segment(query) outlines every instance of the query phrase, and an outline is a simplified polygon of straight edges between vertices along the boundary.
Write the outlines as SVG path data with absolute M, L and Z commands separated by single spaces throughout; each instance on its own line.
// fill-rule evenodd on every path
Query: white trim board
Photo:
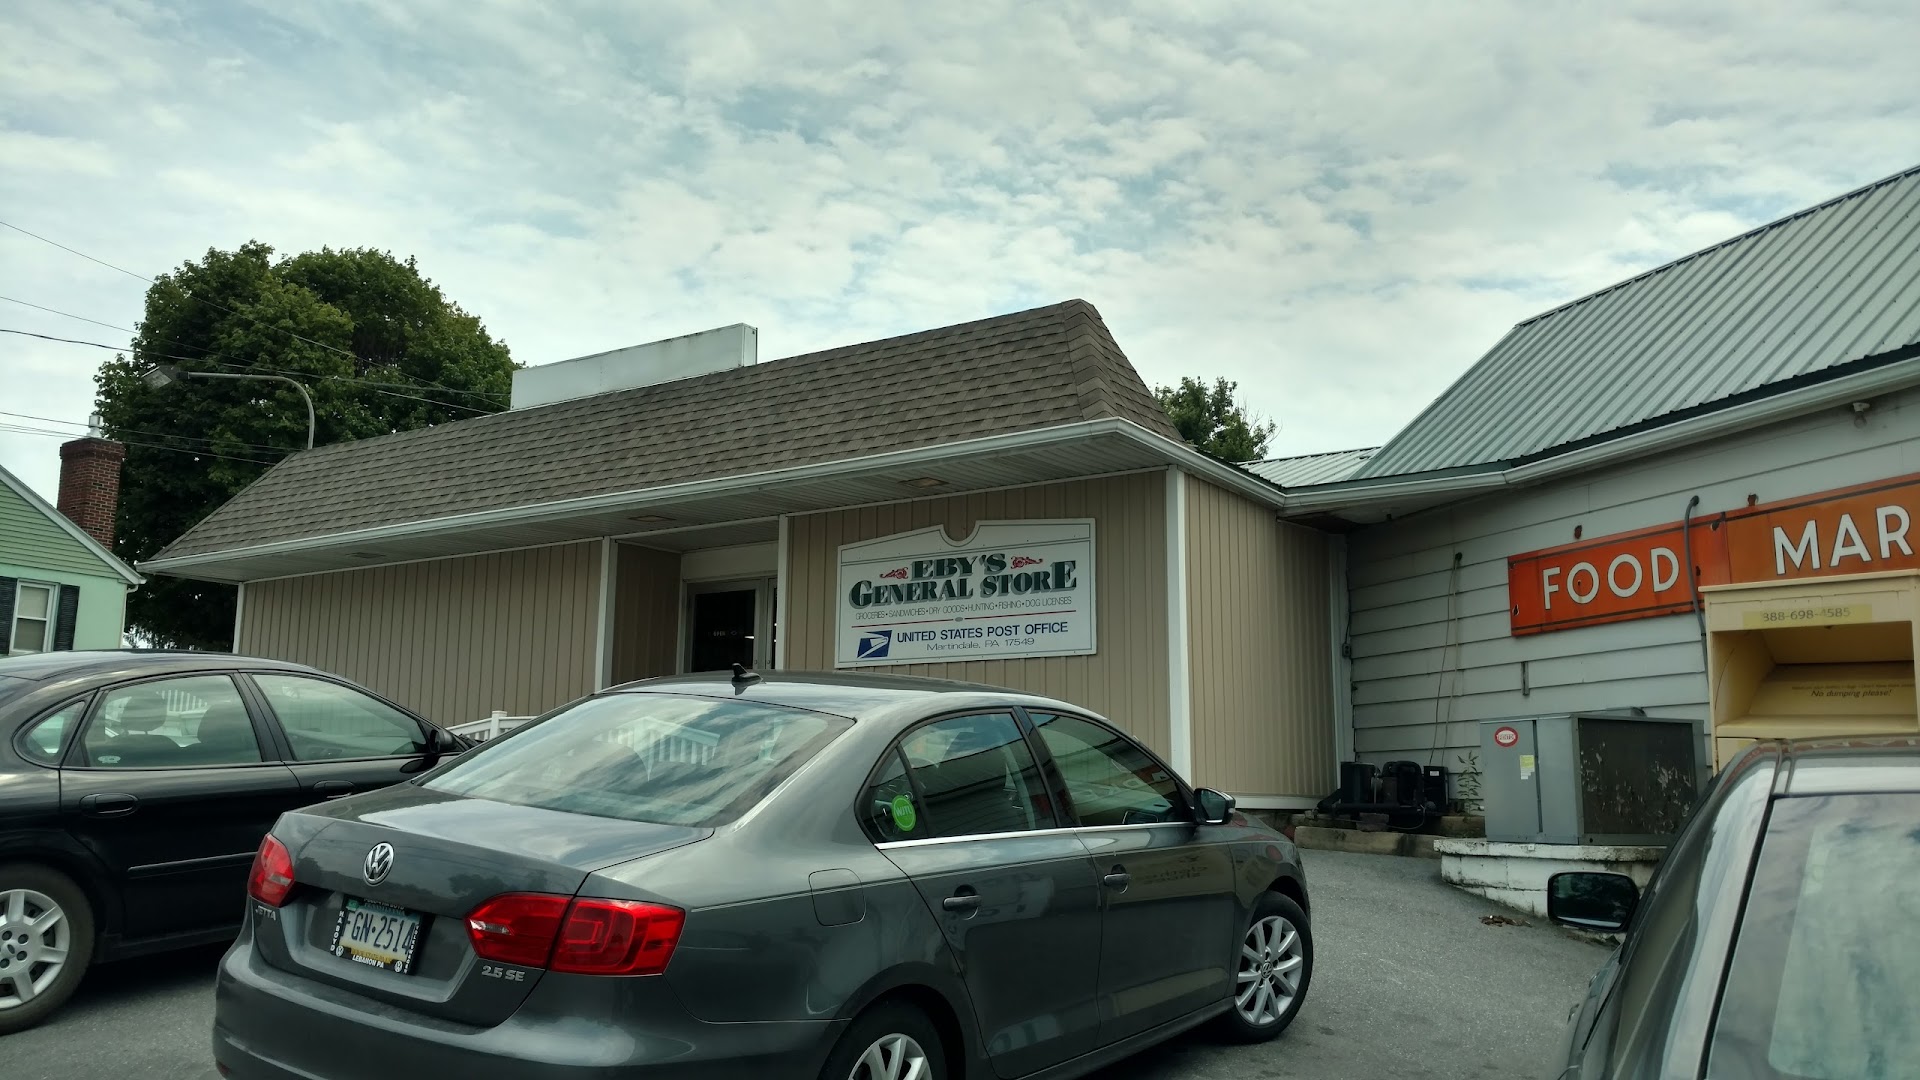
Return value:
M 1169 734 L 1171 764 L 1179 775 L 1193 781 L 1193 734 L 1192 729 L 1190 632 L 1187 590 L 1187 538 L 1185 472 L 1170 466 L 1166 472 L 1166 520 L 1168 636 Z

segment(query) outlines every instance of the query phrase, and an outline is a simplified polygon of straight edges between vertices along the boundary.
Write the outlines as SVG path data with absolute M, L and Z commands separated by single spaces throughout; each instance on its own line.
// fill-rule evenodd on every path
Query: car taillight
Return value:
M 484 960 L 530 967 L 544 967 L 557 972 L 596 975 L 657 975 L 664 971 L 676 947 L 684 923 L 685 913 L 672 907 L 637 902 L 591 898 L 572 899 L 546 894 L 508 894 L 486 901 L 468 917 L 469 935 L 477 955 Z
M 684 912 L 674 908 L 637 902 L 585 898 L 576 900 L 569 911 L 552 957 L 551 968 L 555 971 L 595 975 L 658 975 L 665 970 L 675 949 L 684 923 Z
M 248 887 L 249 897 L 276 909 L 285 903 L 294 886 L 294 867 L 289 851 L 281 841 L 270 835 L 263 839 L 252 864 Z
M 545 967 L 552 952 L 568 903 L 565 897 L 540 894 L 506 894 L 486 901 L 468 916 L 468 931 L 475 953 L 482 959 L 521 966 Z

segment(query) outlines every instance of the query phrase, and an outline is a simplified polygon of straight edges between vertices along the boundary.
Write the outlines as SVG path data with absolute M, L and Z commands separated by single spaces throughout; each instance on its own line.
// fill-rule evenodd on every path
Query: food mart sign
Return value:
M 1912 523 L 1920 513 L 1920 473 L 1883 481 L 1692 518 L 1691 524 L 1680 522 L 1517 555 L 1509 558 L 1510 631 L 1519 636 L 1691 611 L 1694 597 L 1687 568 L 1698 585 L 1779 581 L 1878 571 L 1920 569 Z
M 981 522 L 968 540 L 953 542 L 941 526 L 845 545 L 839 549 L 836 665 L 842 667 L 1088 654 L 1096 652 L 1094 605 L 1094 522 L 1090 518 L 1057 520 Z

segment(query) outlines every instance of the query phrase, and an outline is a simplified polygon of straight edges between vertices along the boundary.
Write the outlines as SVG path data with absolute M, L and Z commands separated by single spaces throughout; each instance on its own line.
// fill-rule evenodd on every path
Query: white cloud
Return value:
M 1077 296 L 1093 300 L 1149 382 L 1219 374 L 1237 379 L 1252 406 L 1283 424 L 1279 452 L 1324 450 L 1384 440 L 1521 318 L 1911 163 L 1920 135 L 1920 73 L 1891 42 L 1920 39 L 1920 15 L 1902 3 L 1431 4 L 921 4 L 774 0 L 723 17 L 698 0 L 644 5 L 371 0 L 355 5 L 232 4 L 217 10 L 79 0 L 0 11 L 0 199 L 9 220 L 147 274 L 255 238 L 284 251 L 365 244 L 407 254 L 528 361 L 542 362 L 741 320 L 761 326 L 763 356 L 776 357 Z M 9 233 L 0 237 L 0 293 L 130 326 L 140 315 L 140 283 Z M 90 407 L 92 350 L 0 341 L 0 409 L 82 420 Z M 0 460 L 50 493 L 58 440 L 0 432 Z M 113 333 L 0 303 L 0 325 L 118 342 Z

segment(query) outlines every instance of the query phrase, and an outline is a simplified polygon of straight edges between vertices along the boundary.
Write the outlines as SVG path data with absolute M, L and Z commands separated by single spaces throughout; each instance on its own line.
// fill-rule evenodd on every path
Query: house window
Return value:
M 12 631 L 9 640 L 11 653 L 30 653 L 46 651 L 52 646 L 53 624 L 57 586 L 37 583 L 18 582 L 14 599 Z

